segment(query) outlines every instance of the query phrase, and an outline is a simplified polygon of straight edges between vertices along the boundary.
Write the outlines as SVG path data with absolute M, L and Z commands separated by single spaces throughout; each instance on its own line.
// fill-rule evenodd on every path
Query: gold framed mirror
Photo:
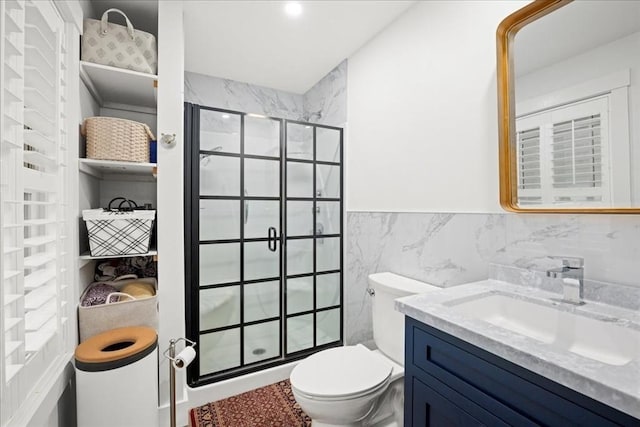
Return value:
M 640 57 L 636 49 L 640 42 L 640 2 L 608 0 L 582 1 L 560 0 L 536 0 L 505 18 L 497 29 L 497 61 L 499 132 L 500 200 L 503 209 L 514 212 L 539 213 L 640 213 Z

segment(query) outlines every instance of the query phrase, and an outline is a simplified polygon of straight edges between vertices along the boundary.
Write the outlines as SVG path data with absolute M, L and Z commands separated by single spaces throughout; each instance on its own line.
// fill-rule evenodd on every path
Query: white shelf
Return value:
M 138 178 L 144 178 L 151 181 L 155 180 L 157 163 L 139 163 L 119 161 L 100 160 L 81 158 L 79 161 L 79 170 L 84 173 L 94 176 L 100 179 L 127 179 L 123 176 L 134 176 Z
M 155 113 L 157 102 L 157 75 L 153 75 L 134 71 L 107 66 L 84 61 L 80 61 L 80 77 L 95 98 L 102 107 L 126 109 L 148 113 Z
M 100 256 L 96 257 L 91 256 L 89 252 L 84 253 L 80 256 L 80 260 L 97 260 L 101 259 L 124 258 L 134 257 L 147 256 L 153 256 L 157 255 L 157 250 L 151 250 L 148 252 L 143 254 L 121 255 Z

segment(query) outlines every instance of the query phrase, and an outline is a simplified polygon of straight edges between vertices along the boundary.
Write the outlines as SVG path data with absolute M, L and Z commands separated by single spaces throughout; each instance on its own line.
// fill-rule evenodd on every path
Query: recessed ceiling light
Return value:
M 230 117 L 230 115 L 228 114 L 222 114 L 222 118 L 225 119 L 229 119 Z
M 285 10 L 286 14 L 290 17 L 297 17 L 301 15 L 302 13 L 302 6 L 299 2 L 289 1 L 291 2 L 287 2 L 285 6 Z

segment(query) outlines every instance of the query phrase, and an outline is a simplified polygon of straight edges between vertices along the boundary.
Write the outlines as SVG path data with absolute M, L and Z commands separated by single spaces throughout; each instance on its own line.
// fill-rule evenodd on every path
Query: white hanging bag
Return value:
M 155 36 L 149 33 L 134 29 L 133 25 L 125 14 L 119 9 L 112 8 L 105 11 L 100 20 L 84 19 L 84 32 L 82 38 L 82 49 L 81 60 L 151 74 L 157 74 L 157 49 Z M 107 22 L 109 12 L 115 12 L 120 14 L 125 18 L 126 26 Z

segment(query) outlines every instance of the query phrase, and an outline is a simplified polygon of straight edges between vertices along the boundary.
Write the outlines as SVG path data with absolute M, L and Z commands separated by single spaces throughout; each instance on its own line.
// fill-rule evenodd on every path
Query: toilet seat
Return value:
M 326 400 L 340 400 L 351 399 L 373 393 L 382 388 L 387 386 L 392 373 L 392 365 L 374 354 L 364 346 L 357 345 L 334 348 L 322 351 L 311 356 L 299 363 L 293 370 L 290 377 L 292 387 L 301 394 L 311 399 Z
M 369 389 L 356 393 L 347 395 L 331 396 L 319 396 L 307 394 L 302 392 L 293 386 L 292 387 L 294 394 L 307 399 L 318 401 L 329 402 L 333 401 L 340 402 L 345 402 L 357 400 L 368 396 L 376 394 L 380 390 L 387 388 L 390 382 L 389 380 L 386 380 L 371 389 Z

